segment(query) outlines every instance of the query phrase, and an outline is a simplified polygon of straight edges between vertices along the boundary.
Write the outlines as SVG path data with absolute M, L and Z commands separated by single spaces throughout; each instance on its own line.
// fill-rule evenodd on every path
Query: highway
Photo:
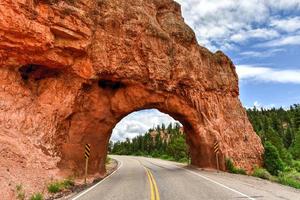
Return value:
M 74 200 L 224 200 L 237 199 L 277 200 L 300 200 L 300 191 L 292 188 L 253 177 L 247 176 L 230 174 L 222 172 L 218 173 L 214 171 L 201 170 L 188 168 L 181 164 L 175 162 L 165 161 L 158 159 L 128 156 L 110 156 L 119 161 L 118 169 L 112 174 L 97 184 L 72 198 Z

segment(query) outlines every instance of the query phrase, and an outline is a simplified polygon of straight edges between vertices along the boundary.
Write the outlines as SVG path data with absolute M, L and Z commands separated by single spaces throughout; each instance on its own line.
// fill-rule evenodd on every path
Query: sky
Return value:
M 243 106 L 247 108 L 252 108 L 253 106 L 266 108 L 277 107 L 281 107 L 288 108 L 291 104 L 300 103 L 300 0 L 175 0 L 182 5 L 182 11 L 185 21 L 195 32 L 197 37 L 198 43 L 213 52 L 220 50 L 229 56 L 235 65 L 239 77 L 240 97 Z M 156 110 L 146 110 L 133 113 L 126 117 L 118 124 L 113 132 L 113 140 L 123 140 L 128 136 L 129 138 L 143 133 L 155 124 L 174 122 L 174 119 Z

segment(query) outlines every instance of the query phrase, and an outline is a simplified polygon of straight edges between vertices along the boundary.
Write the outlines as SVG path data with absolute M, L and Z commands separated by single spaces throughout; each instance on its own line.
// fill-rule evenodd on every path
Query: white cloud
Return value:
M 266 67 L 256 67 L 249 65 L 239 65 L 235 68 L 237 68 L 237 72 L 240 79 L 241 80 L 248 80 L 266 82 L 290 83 L 299 84 L 300 84 L 300 70 L 293 70 L 295 69 L 287 70 L 289 69 L 279 70 L 275 69 Z
M 278 38 L 283 39 L 287 36 L 286 33 L 293 33 L 299 29 L 299 17 L 287 17 L 279 14 L 300 10 L 300 0 L 252 0 L 248 1 L 244 0 L 177 0 L 182 6 L 184 16 L 186 21 L 195 31 L 199 43 L 213 51 L 218 49 L 227 50 L 235 47 L 235 43 L 238 44 L 246 42 L 252 39 L 258 39 L 263 40 L 266 42 Z M 292 44 L 292 41 L 287 43 Z M 284 45 L 288 42 L 283 42 Z
M 170 122 L 171 123 L 179 122 L 175 120 L 170 116 L 159 111 L 155 109 L 151 109 L 149 110 L 144 110 L 132 113 L 123 118 L 116 126 L 113 130 L 111 140 L 115 142 L 116 141 L 122 141 L 126 139 L 127 138 L 131 139 L 136 136 L 139 135 L 146 133 L 149 129 L 154 127 L 163 123 L 167 126 Z
M 245 106 L 247 110 L 248 109 L 253 109 L 255 107 L 257 109 L 263 108 L 264 109 L 269 109 L 276 108 L 276 104 L 263 105 L 263 104 L 258 101 L 254 101 L 253 105 L 249 106 Z
M 275 38 L 279 36 L 279 34 L 277 31 L 263 28 L 264 29 L 256 29 L 245 31 L 243 31 L 243 30 L 238 33 L 235 34 L 231 36 L 231 40 L 234 42 L 240 43 L 238 42 L 243 42 L 251 38 L 259 39 L 263 39 L 267 40 Z
M 271 21 L 271 26 L 279 30 L 288 32 L 292 32 L 296 31 L 300 29 L 300 17 L 289 17 L 291 18 L 284 19 L 276 18 Z
M 300 35 L 293 35 L 291 36 L 284 37 L 277 39 L 273 40 L 263 43 L 257 45 L 257 47 L 276 47 L 292 45 L 300 45 Z
M 257 57 L 261 58 L 266 57 L 270 57 L 277 54 L 278 53 L 286 51 L 283 49 L 269 49 L 271 50 L 261 51 L 249 51 L 241 52 L 240 54 L 241 56 L 250 57 Z

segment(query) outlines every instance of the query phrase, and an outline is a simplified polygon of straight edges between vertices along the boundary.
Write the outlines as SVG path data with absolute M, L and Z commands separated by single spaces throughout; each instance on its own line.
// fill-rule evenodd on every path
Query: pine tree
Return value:
M 295 111 L 294 121 L 294 125 L 297 130 L 299 130 L 300 128 L 300 108 L 297 108 Z
M 266 142 L 265 145 L 264 162 L 266 169 L 273 175 L 278 175 L 279 172 L 283 170 L 284 166 L 282 161 L 280 158 L 277 148 L 270 143 L 271 142 Z
M 291 152 L 292 154 L 294 159 L 296 159 L 300 160 L 300 129 L 296 134 L 295 139 L 293 143 L 291 148 Z
M 286 149 L 290 149 L 288 148 L 292 145 L 294 138 L 292 131 L 290 127 L 291 126 L 289 126 L 286 131 L 285 133 L 284 140 L 284 145 Z

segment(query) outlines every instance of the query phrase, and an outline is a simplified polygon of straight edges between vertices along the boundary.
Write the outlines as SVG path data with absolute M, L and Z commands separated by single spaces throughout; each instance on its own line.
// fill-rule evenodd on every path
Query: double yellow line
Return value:
M 151 193 L 151 197 L 150 200 L 160 200 L 159 192 L 157 186 L 156 182 L 151 171 L 147 168 L 144 166 L 145 169 L 149 180 Z

